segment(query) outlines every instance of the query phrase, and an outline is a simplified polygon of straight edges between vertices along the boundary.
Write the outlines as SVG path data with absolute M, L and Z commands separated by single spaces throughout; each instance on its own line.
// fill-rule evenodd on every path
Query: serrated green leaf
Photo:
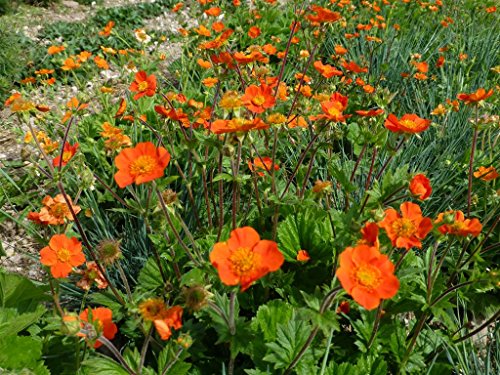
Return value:
M 118 363 L 106 357 L 92 357 L 82 362 L 82 372 L 86 375 L 104 374 L 109 375 L 128 375 L 128 372 Z

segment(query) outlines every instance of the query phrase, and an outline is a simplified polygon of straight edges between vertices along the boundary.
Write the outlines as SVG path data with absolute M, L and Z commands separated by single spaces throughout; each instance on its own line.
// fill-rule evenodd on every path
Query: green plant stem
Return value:
M 469 165 L 468 181 L 467 202 L 467 217 L 470 218 L 471 203 L 472 189 L 473 167 L 475 150 L 477 142 L 479 128 L 478 119 L 478 105 L 476 105 L 476 112 L 475 110 L 476 120 L 474 130 L 470 156 Z
M 161 374 L 162 375 L 166 375 L 170 369 L 174 366 L 175 363 L 179 360 L 180 356 L 184 349 L 181 346 L 177 352 L 175 356 L 170 363 L 166 364 Z
M 122 266 L 121 267 L 120 261 L 116 261 L 115 264 L 117 268 L 118 272 L 123 283 L 126 291 L 129 302 L 133 302 L 133 298 L 130 286 L 128 282 L 128 280 Z
M 371 335 L 368 341 L 367 346 L 368 350 L 370 349 L 375 340 L 380 324 L 382 313 L 383 305 L 383 301 L 381 301 L 378 307 L 374 324 Z
M 188 246 L 184 242 L 180 236 L 171 219 L 170 214 L 161 194 L 157 186 L 155 184 L 155 190 L 157 194 L 162 210 L 167 221 L 175 237 L 179 244 L 185 251 L 191 261 L 198 267 L 200 266 L 199 262 L 194 258 Z M 154 185 L 154 180 L 153 183 Z
M 132 370 L 123 357 L 119 351 L 113 344 L 111 344 L 113 343 L 103 336 L 100 336 L 97 340 L 99 341 L 109 349 L 118 360 L 122 366 L 129 374 L 133 375 L 137 375 L 137 373 L 133 370 Z
M 151 337 L 154 330 L 154 325 L 152 324 L 146 336 L 142 346 L 140 359 L 137 372 L 138 375 L 142 374 L 142 370 L 144 365 L 147 352 L 147 351 Z
M 459 343 L 466 340 L 479 333 L 491 324 L 496 321 L 497 321 L 500 316 L 500 310 L 498 310 L 492 317 L 485 321 L 485 322 L 475 329 L 467 334 L 455 340 L 454 339 L 454 343 Z
M 96 264 L 99 270 L 103 276 L 115 297 L 120 304 L 125 305 L 125 302 L 121 296 L 118 291 L 112 283 L 107 274 L 105 269 L 100 262 L 97 255 L 94 250 L 90 243 L 84 230 L 74 210 L 71 202 L 64 188 L 63 184 L 59 181 L 57 184 L 59 190 L 63 197 L 65 201 L 80 235 L 85 246 L 89 252 L 93 260 Z
M 297 364 L 303 356 L 313 341 L 319 329 L 319 325 L 316 325 L 311 332 L 305 343 L 299 352 L 291 362 L 283 374 L 284 375 L 290 374 L 292 370 Z M 323 315 L 326 310 L 330 307 L 332 302 L 337 293 L 341 290 L 341 287 L 336 287 L 326 295 L 319 310 L 319 314 Z
M 330 348 L 333 336 L 334 330 L 332 329 L 329 336 L 327 341 L 326 348 L 322 363 L 321 372 L 320 370 L 320 375 L 324 375 L 327 366 L 329 353 L 330 352 Z

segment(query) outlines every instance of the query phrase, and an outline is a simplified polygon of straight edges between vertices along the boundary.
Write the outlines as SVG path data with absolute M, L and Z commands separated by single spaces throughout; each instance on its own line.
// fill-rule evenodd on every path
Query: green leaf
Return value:
M 7 255 L 5 251 L 3 245 L 3 243 L 0 239 L 0 257 L 5 256 Z
M 255 317 L 253 319 L 251 325 L 252 329 L 262 333 L 265 341 L 272 341 L 276 340 L 278 325 L 281 322 L 285 322 L 292 318 L 293 314 L 293 309 L 291 305 L 281 300 L 274 300 L 264 305 L 260 306 Z
M 0 308 L 0 337 L 5 336 L 11 335 L 15 335 L 20 332 L 27 328 L 31 325 L 37 322 L 45 312 L 47 310 L 39 304 L 34 312 L 19 314 L 16 309 L 10 308 Z
M 163 280 L 157 263 L 154 258 L 149 258 L 140 273 L 138 279 L 138 286 L 145 290 L 150 291 L 163 287 Z M 165 267 L 165 265 L 162 266 Z
M 48 370 L 43 365 L 40 361 L 42 352 L 42 343 L 40 341 L 28 336 L 19 337 L 14 335 L 8 336 L 0 336 L 0 368 L 15 370 L 32 370 L 30 373 L 38 375 L 42 375 L 49 374 Z
M 265 344 L 269 349 L 269 354 L 264 357 L 264 360 L 273 364 L 274 364 L 274 369 L 287 368 L 298 354 L 304 345 L 311 331 L 311 326 L 304 321 L 299 321 L 294 317 L 287 322 L 288 323 L 278 325 L 276 341 Z M 310 348 L 308 348 L 303 356 L 301 361 L 306 362 L 311 361 L 312 357 Z
M 82 370 L 83 374 L 88 375 L 100 374 L 113 375 L 128 375 L 128 372 L 118 363 L 106 357 L 92 357 L 82 362 Z
M 46 286 L 38 286 L 28 279 L 19 275 L 7 273 L 3 271 L 0 271 L 0 307 L 15 308 L 21 313 L 36 310 L 41 302 L 45 302 L 51 299 L 46 293 L 50 287 Z

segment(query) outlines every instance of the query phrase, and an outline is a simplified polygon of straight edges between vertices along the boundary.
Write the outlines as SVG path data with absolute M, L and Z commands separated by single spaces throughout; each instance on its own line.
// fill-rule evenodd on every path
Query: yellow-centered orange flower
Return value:
M 245 94 L 241 98 L 242 103 L 244 104 L 247 109 L 254 113 L 263 113 L 266 109 L 271 108 L 275 105 L 276 99 L 273 94 L 271 87 L 265 84 L 263 84 L 260 86 L 251 85 L 245 89 Z
M 119 153 L 115 159 L 115 164 L 118 170 L 114 177 L 116 182 L 121 189 L 135 182 L 137 185 L 154 180 L 163 176 L 165 169 L 169 163 L 170 159 L 170 154 L 164 147 L 157 147 L 151 142 L 142 142 L 131 148 L 125 148 Z
M 459 100 L 464 101 L 464 103 L 468 105 L 471 104 L 479 103 L 484 100 L 491 96 L 493 94 L 493 90 L 491 88 L 488 92 L 483 88 L 479 88 L 477 91 L 470 94 L 462 93 L 458 94 L 457 97 Z
M 261 240 L 259 235 L 252 227 L 242 227 L 232 231 L 229 239 L 225 242 L 216 243 L 210 255 L 210 260 L 213 266 L 218 270 L 219 276 L 223 284 L 231 286 L 240 284 L 242 292 L 250 287 L 252 283 L 269 273 L 276 271 L 280 268 L 284 261 L 284 256 L 278 249 L 276 242 L 267 240 Z
M 82 245 L 75 237 L 69 238 L 63 234 L 56 234 L 50 239 L 49 244 L 40 251 L 40 260 L 42 264 L 50 267 L 50 270 L 53 277 L 58 278 L 66 278 L 71 272 L 73 268 L 82 265 L 85 261 L 85 256 L 82 251 Z
M 340 254 L 339 261 L 340 267 L 337 269 L 336 274 L 342 286 L 348 294 L 352 296 L 354 300 L 367 310 L 371 310 L 378 307 L 382 299 L 392 298 L 397 292 L 399 288 L 399 281 L 394 274 L 395 267 L 386 255 L 380 253 L 378 249 L 365 245 L 359 245 L 355 247 L 348 247 Z
M 476 237 L 481 233 L 482 229 L 482 225 L 479 220 L 475 218 L 471 219 L 466 219 L 462 211 L 459 210 L 455 211 L 449 211 L 439 214 L 435 222 L 437 224 L 443 224 L 438 227 L 438 229 L 442 234 L 446 234 L 465 237 L 469 235 Z
M 389 115 L 384 124 L 387 129 L 393 132 L 402 133 L 419 133 L 426 130 L 430 125 L 431 121 L 421 118 L 415 114 L 405 114 L 399 119 L 393 114 L 389 114 Z
M 405 202 L 400 205 L 401 212 L 401 216 L 396 210 L 392 208 L 385 210 L 385 217 L 379 224 L 386 232 L 394 247 L 410 249 L 413 247 L 421 248 L 422 244 L 421 242 L 434 227 L 430 218 L 424 217 L 422 215 L 420 207 L 416 204 L 409 202 Z

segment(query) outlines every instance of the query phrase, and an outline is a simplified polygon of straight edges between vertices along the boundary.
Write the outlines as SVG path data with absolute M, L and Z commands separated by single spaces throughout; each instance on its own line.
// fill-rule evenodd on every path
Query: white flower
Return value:
M 136 29 L 134 32 L 136 39 L 141 43 L 146 44 L 150 42 L 151 41 L 151 37 L 148 35 L 144 29 Z

